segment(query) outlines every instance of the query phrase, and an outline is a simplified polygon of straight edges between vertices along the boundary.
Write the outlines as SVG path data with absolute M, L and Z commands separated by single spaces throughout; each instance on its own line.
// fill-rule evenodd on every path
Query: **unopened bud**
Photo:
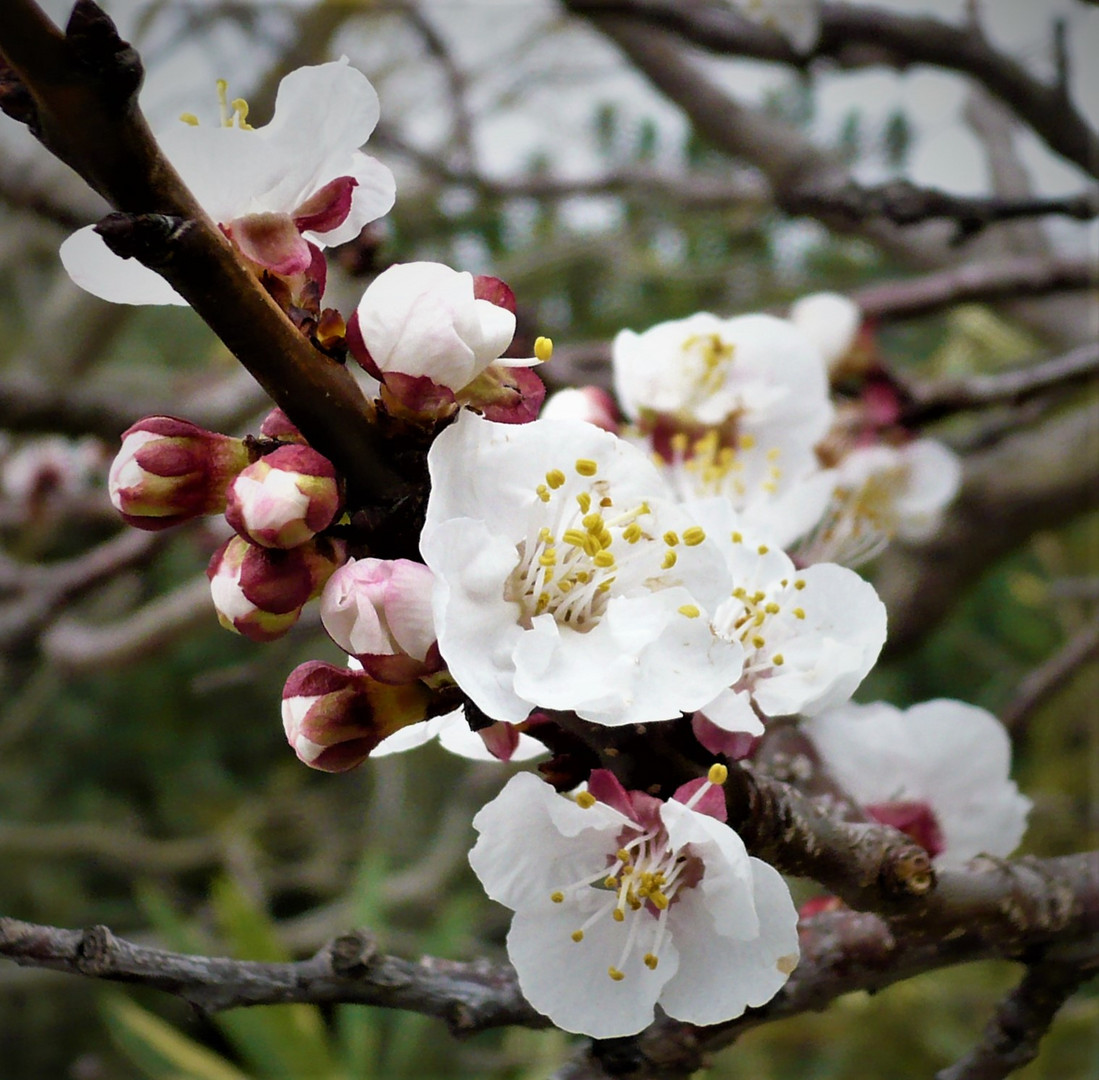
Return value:
M 282 718 L 287 739 L 300 760 L 311 767 L 330 772 L 342 772 L 358 766 L 384 738 L 409 725 L 428 719 L 431 693 L 419 683 L 394 686 L 375 681 L 368 674 L 311 660 L 295 669 L 286 682 L 282 696 Z
M 214 553 L 207 570 L 214 606 L 222 626 L 255 641 L 264 642 L 283 636 L 297 620 L 305 603 L 319 592 L 345 556 L 345 545 L 339 541 L 317 539 L 289 550 L 262 548 L 234 535 Z
M 383 682 L 397 683 L 408 682 L 440 670 L 442 665 L 437 646 L 431 603 L 434 575 L 424 564 L 403 559 L 387 560 L 368 558 L 349 561 L 337 570 L 328 581 L 321 598 L 321 619 L 332 640 L 349 654 L 357 658 L 367 672 Z
M 331 524 L 338 510 L 340 501 L 339 484 L 335 469 L 327 459 L 308 446 L 288 445 L 279 448 L 245 468 L 231 483 L 227 496 L 226 519 L 240 535 L 263 547 L 286 549 L 297 547 Z
M 139 421 L 123 434 L 121 448 L 109 471 L 109 492 L 112 503 L 130 525 L 147 530 L 161 530 L 201 515 L 219 513 L 225 509 L 227 489 L 235 476 L 248 465 L 249 455 L 243 441 L 204 429 L 188 421 L 164 416 L 152 416 Z
M 260 426 L 260 433 L 265 437 L 287 443 L 306 444 L 306 439 L 281 408 L 274 408 L 266 416 Z

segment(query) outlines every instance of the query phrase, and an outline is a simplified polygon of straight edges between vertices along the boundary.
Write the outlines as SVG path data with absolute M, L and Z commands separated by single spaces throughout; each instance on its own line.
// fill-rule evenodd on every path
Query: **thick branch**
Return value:
M 953 26 L 930 17 L 907 15 L 861 5 L 825 2 L 821 6 L 821 34 L 811 55 L 799 55 L 780 33 L 750 23 L 722 4 L 686 4 L 672 0 L 566 0 L 566 6 L 580 15 L 618 14 L 665 28 L 700 47 L 719 54 L 749 57 L 804 68 L 814 57 L 829 57 L 848 69 L 883 64 L 902 70 L 914 64 L 928 64 L 970 76 L 1010 107 L 1048 146 L 1092 175 L 1099 176 L 1099 137 L 1060 86 L 1046 84 L 1032 77 L 1025 67 L 993 47 L 975 25 Z
M 400 483 L 384 463 L 365 400 L 349 372 L 313 348 L 238 259 L 231 245 L 194 199 L 160 151 L 135 101 L 142 73 L 137 54 L 118 38 L 113 25 L 90 0 L 78 0 L 64 36 L 31 0 L 10 0 L 0 23 L 0 49 L 32 104 L 29 115 L 19 114 L 44 145 L 73 168 L 120 211 L 135 217 L 135 226 L 146 226 L 133 238 L 145 246 L 144 258 L 186 299 L 317 448 L 332 458 L 357 489 L 369 496 L 392 498 Z M 166 226 L 155 236 L 158 221 Z

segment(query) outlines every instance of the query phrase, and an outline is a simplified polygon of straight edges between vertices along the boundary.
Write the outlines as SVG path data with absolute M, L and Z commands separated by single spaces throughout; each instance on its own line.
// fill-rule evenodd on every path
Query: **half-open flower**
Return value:
M 1010 779 L 1011 744 L 1003 725 L 986 710 L 958 701 L 938 698 L 903 710 L 882 702 L 864 705 L 849 704 L 803 721 L 802 726 L 818 750 L 823 764 L 846 792 L 874 818 L 909 833 L 929 851 L 938 867 L 957 867 L 981 853 L 1004 857 L 1011 853 L 1022 838 L 1031 804 Z
M 438 417 L 447 415 L 466 399 L 482 412 L 502 403 L 506 412 L 518 408 L 526 397 L 537 396 L 537 403 L 521 419 L 532 419 L 544 396 L 544 387 L 534 374 L 522 370 L 540 362 L 538 357 L 520 360 L 500 358 L 515 333 L 514 299 L 509 288 L 496 278 L 476 277 L 435 262 L 415 262 L 390 266 L 369 285 L 348 325 L 348 342 L 354 356 L 368 373 L 381 382 L 389 398 L 413 413 Z M 493 378 L 489 369 L 503 369 Z
M 348 560 L 328 581 L 321 598 L 321 616 L 324 627 L 337 645 L 360 662 L 364 670 L 380 681 L 396 683 L 412 681 L 440 670 L 443 666 L 436 639 L 431 604 L 434 576 L 423 564 L 404 559 L 392 560 L 365 558 Z
M 232 527 L 243 537 L 261 546 L 288 549 L 304 543 L 331 524 L 339 508 L 340 498 L 339 482 L 335 469 L 328 459 L 306 445 L 287 445 L 279 448 L 245 468 L 232 482 L 227 495 L 226 517 Z
M 771 866 L 748 855 L 741 838 L 724 823 L 724 799 L 715 784 L 724 778 L 722 766 L 715 766 L 709 779 L 684 785 L 667 803 L 623 788 L 609 772 L 593 772 L 589 789 L 570 799 L 529 773 L 512 777 L 499 796 L 479 812 L 473 822 L 480 835 L 469 860 L 489 896 L 515 911 L 506 943 L 526 999 L 562 1029 L 601 1038 L 633 1034 L 652 1022 L 656 1003 L 671 1017 L 699 1025 L 719 1023 L 769 1000 L 785 982 L 798 960 L 797 916 L 784 880 Z
M 222 107 L 221 126 L 201 124 L 192 115 L 157 135 L 162 150 L 205 210 L 256 266 L 283 277 L 308 271 L 318 248 L 343 243 L 357 236 L 364 225 L 386 213 L 393 204 L 396 185 L 388 168 L 358 151 L 376 125 L 379 114 L 378 98 L 368 79 L 344 60 L 294 70 L 281 81 L 271 123 L 255 130 L 247 122 L 247 105 L 239 99 L 227 104 L 224 84 L 219 85 Z M 112 302 L 138 304 L 186 304 L 160 276 L 133 260 L 116 258 L 91 227 L 79 230 L 62 245 L 61 258 L 72 279 L 85 290 Z
M 110 467 L 108 485 L 111 502 L 129 524 L 147 530 L 161 530 L 201 515 L 221 512 L 225 509 L 227 489 L 236 475 L 249 464 L 249 454 L 242 440 L 206 430 L 188 421 L 166 416 L 151 416 L 139 421 L 122 434 L 122 447 Z
M 536 707 L 576 711 L 583 718 L 610 725 L 662 720 L 700 707 L 741 676 L 743 647 L 712 635 L 708 615 L 731 586 L 723 556 L 684 509 L 671 502 L 658 474 L 642 452 L 586 422 L 538 420 L 521 426 L 496 424 L 466 412 L 434 442 L 428 457 L 432 485 L 420 550 L 436 577 L 433 605 L 440 650 L 453 678 L 488 717 L 519 723 Z

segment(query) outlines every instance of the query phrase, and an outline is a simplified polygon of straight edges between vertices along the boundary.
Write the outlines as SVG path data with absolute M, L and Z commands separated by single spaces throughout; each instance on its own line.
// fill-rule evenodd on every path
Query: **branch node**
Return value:
M 883 860 L 880 875 L 880 881 L 883 891 L 897 897 L 917 897 L 926 895 L 934 888 L 936 880 L 930 857 L 926 851 L 918 845 L 910 844 L 891 850 Z
M 328 948 L 329 958 L 332 970 L 336 975 L 347 978 L 358 978 L 366 974 L 373 965 L 378 953 L 377 941 L 366 930 L 357 930 L 333 939 Z
M 115 948 L 115 939 L 109 928 L 103 925 L 97 925 L 85 929 L 76 950 L 77 954 L 77 966 L 83 974 L 94 977 L 104 974 L 109 968 L 112 954 Z
M 137 94 L 144 77 L 143 66 L 138 53 L 129 43 L 121 38 L 113 21 L 99 6 L 90 0 L 77 0 L 66 27 L 66 38 L 71 46 L 73 58 L 81 67 L 95 78 L 105 102 L 114 105 L 136 105 Z
M 125 259 L 134 258 L 150 269 L 166 266 L 171 260 L 176 249 L 195 226 L 195 222 L 178 216 L 150 213 L 133 214 L 127 213 L 111 213 L 99 221 L 94 228 L 114 254 Z

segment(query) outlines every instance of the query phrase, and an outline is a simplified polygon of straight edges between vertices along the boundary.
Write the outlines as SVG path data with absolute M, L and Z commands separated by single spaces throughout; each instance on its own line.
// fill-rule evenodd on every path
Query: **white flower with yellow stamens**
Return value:
M 886 639 L 886 610 L 872 586 L 853 571 L 834 564 L 819 564 L 799 571 L 788 555 L 776 546 L 727 527 L 733 518 L 726 507 L 716 500 L 694 507 L 713 538 L 726 537 L 728 564 L 734 583 L 730 596 L 715 610 L 711 625 L 718 639 L 742 643 L 747 656 L 740 680 L 700 710 L 722 729 L 759 734 L 764 729 L 758 716 L 811 715 L 847 701 L 874 664 Z
M 770 865 L 749 856 L 740 837 L 724 823 L 723 766 L 714 766 L 708 779 L 686 784 L 666 803 L 639 792 L 627 792 L 609 772 L 594 771 L 587 790 L 570 799 L 529 773 L 516 776 L 473 820 L 480 835 L 469 860 L 489 896 L 515 911 L 506 943 L 525 998 L 563 1030 L 604 1038 L 633 1034 L 651 1023 L 657 1003 L 669 1016 L 698 1025 L 719 1023 L 771 999 L 798 962 L 797 916 L 784 880 Z
M 651 462 L 639 450 L 585 422 L 539 420 L 525 425 L 495 424 L 466 412 L 436 439 L 428 457 L 432 486 L 421 543 L 421 555 L 436 577 L 433 607 L 440 651 L 457 683 L 490 718 L 519 723 L 536 707 L 576 711 L 582 718 L 609 725 L 657 721 L 699 708 L 740 677 L 744 652 L 740 643 L 716 638 L 709 629 L 710 614 L 732 587 L 723 555 L 683 507 L 675 504 Z
M 818 524 L 796 549 L 799 561 L 810 563 L 829 561 L 857 567 L 878 555 L 894 538 L 915 543 L 928 538 L 936 531 L 944 511 L 960 489 L 962 473 L 960 460 L 949 448 L 934 439 L 919 439 L 898 447 L 879 445 L 853 449 L 835 469 L 832 498 Z
M 799 430 L 809 446 L 822 436 L 830 424 L 832 415 L 824 363 L 816 347 L 790 322 L 763 314 L 750 314 L 724 320 L 710 313 L 697 313 L 687 318 L 659 324 L 639 334 L 629 330 L 620 331 L 613 342 L 614 388 L 626 415 L 637 422 L 662 416 L 682 426 L 750 425 L 749 431 L 768 421 Z

